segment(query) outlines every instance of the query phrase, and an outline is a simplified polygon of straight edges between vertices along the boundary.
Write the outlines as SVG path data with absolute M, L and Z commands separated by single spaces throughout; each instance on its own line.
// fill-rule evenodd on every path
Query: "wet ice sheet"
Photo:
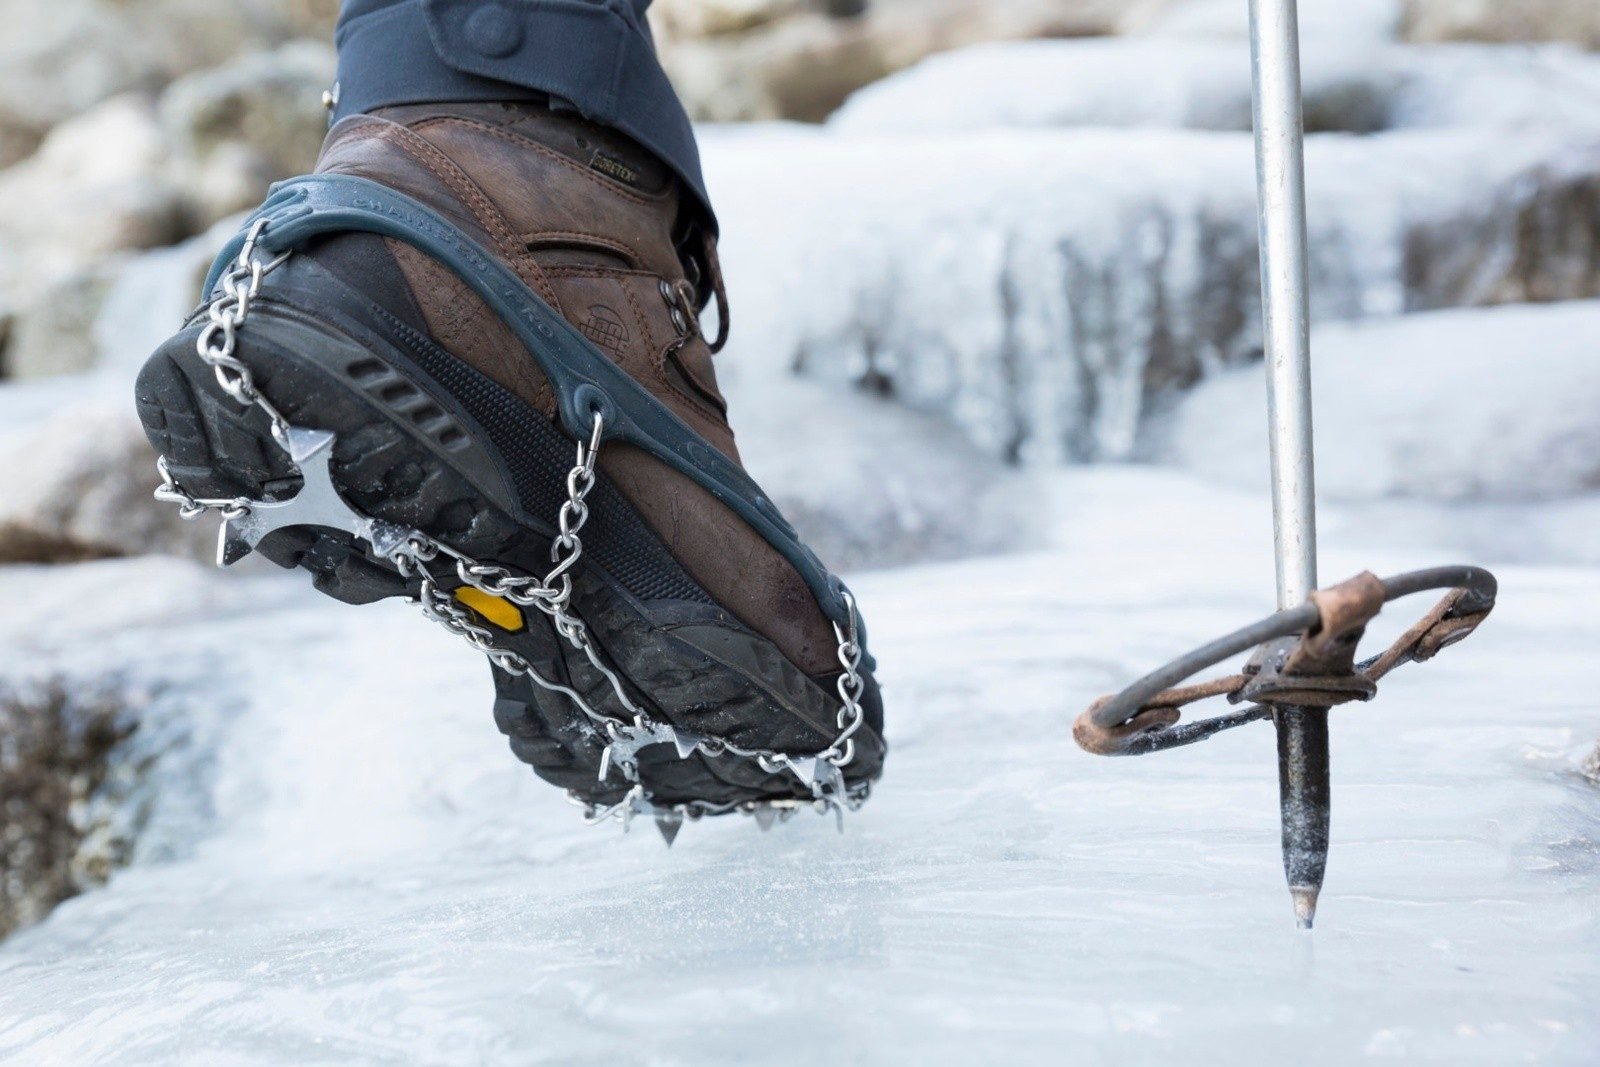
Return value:
M 1270 606 L 1265 505 L 1154 471 L 1105 469 L 1063 476 L 1059 547 L 1050 553 L 858 577 L 888 691 L 894 751 L 879 797 L 838 836 L 824 819 L 801 819 L 762 836 L 747 819 L 689 826 L 669 852 L 649 827 L 593 829 L 508 757 L 488 718 L 490 691 L 481 663 L 399 605 L 357 611 L 294 597 L 257 620 L 223 609 L 217 622 L 94 642 L 99 662 L 150 661 L 163 644 L 183 671 L 226 647 L 246 650 L 234 669 L 214 669 L 217 709 L 230 722 L 218 758 L 213 829 L 185 861 L 131 869 L 0 948 L 0 1061 L 85 1063 L 604 1062 L 1131 1062 L 1156 1060 L 1330 1063 L 1413 1054 L 1450 1062 L 1586 1062 L 1600 1040 L 1600 794 L 1574 774 L 1575 758 L 1600 729 L 1588 672 L 1600 630 L 1582 609 L 1600 594 L 1600 571 L 1517 568 L 1503 572 L 1505 605 L 1470 646 L 1394 676 L 1381 703 L 1336 713 L 1334 855 L 1315 937 L 1296 934 L 1278 871 L 1272 733 L 1259 727 L 1165 756 L 1111 762 L 1077 752 L 1066 726 L 1091 697 Z M 1344 551 L 1332 543 L 1327 575 L 1445 561 L 1451 552 Z

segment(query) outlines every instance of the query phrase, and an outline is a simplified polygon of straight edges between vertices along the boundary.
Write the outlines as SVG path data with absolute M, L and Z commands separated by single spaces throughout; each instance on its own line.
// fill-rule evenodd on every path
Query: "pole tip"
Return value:
M 1309 930 L 1313 928 L 1318 901 L 1319 887 L 1301 885 L 1290 887 L 1296 919 L 1297 927 L 1302 930 Z

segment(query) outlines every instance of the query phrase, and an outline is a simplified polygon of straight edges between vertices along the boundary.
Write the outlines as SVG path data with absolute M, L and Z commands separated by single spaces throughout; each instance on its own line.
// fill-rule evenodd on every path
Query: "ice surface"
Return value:
M 857 577 L 890 701 L 892 758 L 878 797 L 837 836 L 828 820 L 803 818 L 762 836 L 748 819 L 691 825 L 668 852 L 650 827 L 592 829 L 509 758 L 489 719 L 490 687 L 482 661 L 402 605 L 342 609 L 291 585 L 210 579 L 184 565 L 131 562 L 4 574 L 8 602 L 54 603 L 37 632 L 6 615 L 0 670 L 126 671 L 187 686 L 193 717 L 215 732 L 209 809 L 167 822 L 192 835 L 175 859 L 137 866 L 0 946 L 0 1061 L 22 1063 L 734 1063 L 819 1058 L 848 1063 L 1346 1062 L 1404 1056 L 1454 1063 L 1590 1062 L 1600 1034 L 1600 796 L 1574 770 L 1596 731 L 1591 664 L 1600 571 L 1525 567 L 1503 569 L 1504 605 L 1472 643 L 1393 677 L 1380 704 L 1336 713 L 1334 854 L 1317 933 L 1294 932 L 1278 865 L 1272 734 L 1258 727 L 1164 756 L 1112 762 L 1079 753 L 1066 728 L 1090 698 L 1271 606 L 1265 502 L 1151 469 L 1105 467 L 1054 476 L 1054 548 L 1037 553 Z M 1324 573 L 1398 569 L 1455 555 L 1352 544 L 1333 510 Z M 86 628 L 74 645 L 60 639 L 74 619 Z

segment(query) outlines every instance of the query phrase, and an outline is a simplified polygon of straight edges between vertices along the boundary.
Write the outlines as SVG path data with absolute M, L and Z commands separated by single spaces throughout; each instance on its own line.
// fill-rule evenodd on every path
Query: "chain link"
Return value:
M 154 490 L 154 498 L 160 502 L 177 504 L 181 518 L 187 521 L 196 519 L 210 511 L 217 511 L 225 519 L 242 518 L 250 513 L 250 501 L 246 498 L 198 498 L 187 492 L 170 473 L 165 455 L 157 458 L 157 469 L 163 483 Z
M 594 824 L 616 816 L 626 824 L 637 814 L 676 821 L 738 811 L 755 816 L 764 828 L 807 807 L 838 814 L 861 807 L 870 793 L 870 782 L 847 784 L 840 770 L 855 759 L 855 735 L 864 723 L 861 643 L 855 602 L 845 593 L 849 626 L 834 624 L 841 672 L 836 685 L 841 704 L 834 721 L 839 732 L 825 751 L 805 756 L 741 746 L 653 720 L 628 692 L 619 675 L 604 661 L 584 622 L 571 610 L 575 569 L 584 553 L 581 533 L 590 515 L 587 499 L 597 481 L 595 467 L 604 433 L 604 420 L 596 412 L 588 440 L 579 440 L 550 551 L 551 568 L 541 577 L 520 574 L 500 565 L 484 563 L 414 529 L 380 554 L 406 579 L 418 583 L 417 600 L 424 614 L 486 656 L 496 668 L 572 700 L 605 746 L 598 775 L 603 782 L 614 768 L 631 787 L 615 804 L 596 804 L 569 790 L 568 798 L 586 809 L 585 820 Z M 287 252 L 264 264 L 254 253 L 268 220 L 254 222 L 235 261 L 205 311 L 207 321 L 196 342 L 197 355 L 213 369 L 219 386 L 241 405 L 258 407 L 269 417 L 273 438 L 287 451 L 292 425 L 260 392 L 250 368 L 237 356 L 238 336 L 265 277 L 289 257 Z M 459 582 L 484 594 L 545 613 L 558 633 L 604 678 L 621 715 L 605 714 L 575 689 L 547 678 L 521 654 L 496 644 L 494 634 L 448 590 L 441 587 L 432 564 L 448 559 Z M 754 762 L 769 774 L 792 773 L 810 788 L 811 799 L 777 798 L 720 804 L 700 801 L 658 806 L 640 781 L 636 753 L 649 745 L 671 743 L 684 760 L 698 752 L 709 758 L 731 756 Z M 211 510 L 233 520 L 249 514 L 252 502 L 244 498 L 198 498 L 189 493 L 174 479 L 163 456 L 156 464 L 163 483 L 154 491 L 157 500 L 178 504 L 180 517 L 191 520 Z
M 236 356 L 237 336 L 260 289 L 265 276 L 286 261 L 290 253 L 286 252 L 266 264 L 254 257 L 257 244 L 269 221 L 262 217 L 251 226 L 233 266 L 220 280 L 221 293 L 213 298 L 206 311 L 207 322 L 196 340 L 197 355 L 212 368 L 219 386 L 243 406 L 256 405 L 269 416 L 273 437 L 282 445 L 287 441 L 288 420 L 257 390 L 252 371 Z

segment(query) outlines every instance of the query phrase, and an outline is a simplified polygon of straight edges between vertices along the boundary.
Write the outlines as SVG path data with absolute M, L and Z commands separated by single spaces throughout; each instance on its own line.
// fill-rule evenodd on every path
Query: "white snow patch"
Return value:
M 719 368 L 743 462 L 769 492 L 786 517 L 802 531 L 808 544 L 836 570 L 963 557 L 1035 545 L 1043 535 L 1034 505 L 1037 476 L 1008 466 L 980 451 L 952 425 L 899 404 L 805 380 L 779 368 L 729 358 Z
M 1236 43 L 1109 38 L 984 44 L 936 55 L 857 92 L 829 119 L 828 126 L 847 132 L 904 132 L 1028 126 L 1139 126 L 1232 130 L 1250 129 L 1249 49 Z
M 1248 134 L 1084 129 L 1001 130 L 950 135 L 861 136 L 788 127 L 706 131 L 702 148 L 723 221 L 725 259 L 738 323 L 725 362 L 798 368 L 825 381 L 885 383 L 899 402 L 947 418 L 988 454 L 1043 463 L 1134 455 L 1147 398 L 1251 357 L 1260 345 L 1253 160 Z M 1323 136 L 1308 145 L 1313 261 L 1313 311 L 1323 321 L 1397 314 L 1408 305 L 1405 236 L 1421 224 L 1461 219 L 1464 232 L 1513 189 L 1527 196 L 1593 168 L 1600 139 L 1581 142 L 1555 131 L 1414 130 L 1367 138 Z M 1491 286 L 1501 279 L 1485 265 L 1516 251 L 1514 230 L 1450 249 Z
M 998 127 L 1085 126 L 1186 128 L 1248 131 L 1251 126 L 1251 66 L 1247 42 L 1152 37 L 1056 40 L 984 44 L 937 55 L 857 92 L 830 120 L 830 126 L 857 134 L 970 130 Z M 1600 123 L 1600 58 L 1564 44 L 1515 48 L 1470 45 L 1418 47 L 1308 38 L 1303 53 L 1303 83 L 1308 124 L 1314 129 L 1362 131 L 1424 127 L 1595 129 Z
M 1398 34 L 1402 0 L 1299 0 L 1298 20 L 1302 42 L 1337 41 L 1367 42 L 1391 40 Z M 1247 38 L 1249 5 L 1228 0 L 1188 0 L 1174 6 L 1166 15 L 1153 23 L 1148 32 L 1184 38 Z
M 1437 312 L 1321 327 L 1313 338 L 1317 486 L 1324 497 L 1337 500 L 1407 497 L 1449 501 L 1530 499 L 1600 491 L 1600 301 Z M 1216 375 L 1186 396 L 1172 418 L 1166 454 L 1182 465 L 1233 485 L 1265 485 L 1265 387 L 1258 366 Z

